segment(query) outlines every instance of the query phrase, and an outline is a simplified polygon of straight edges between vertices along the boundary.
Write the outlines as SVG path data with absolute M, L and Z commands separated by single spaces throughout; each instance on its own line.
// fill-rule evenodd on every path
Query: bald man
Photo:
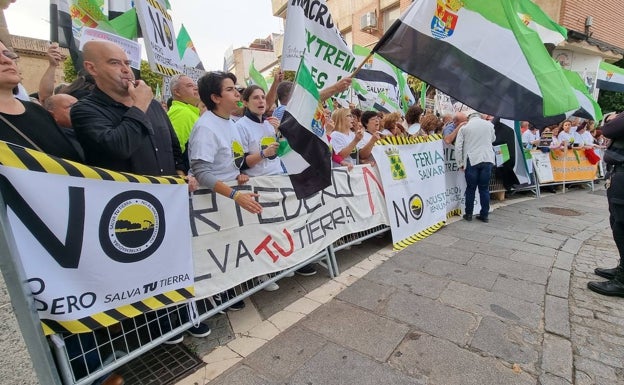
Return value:
M 135 81 L 126 52 L 114 43 L 102 41 L 89 41 L 83 48 L 84 67 L 94 79 L 96 86 L 90 95 L 83 98 L 71 108 L 71 119 L 78 138 L 83 147 L 88 164 L 113 170 L 153 176 L 184 175 L 184 165 L 178 140 L 167 115 L 158 101 L 154 100 L 151 88 L 141 80 Z M 200 323 L 198 327 L 193 327 L 187 330 L 193 337 L 206 337 L 211 331 L 207 325 Z M 158 311 L 162 330 L 170 330 L 164 316 Z M 180 343 L 183 339 L 183 334 L 179 334 L 165 343 Z M 181 308 L 179 312 L 182 322 L 188 321 L 188 312 Z
M 70 112 L 71 108 L 78 100 L 73 96 L 66 94 L 56 94 L 45 99 L 43 106 L 52 116 L 58 125 L 68 138 L 72 144 L 80 154 L 83 159 L 84 157 L 84 153 L 73 129 L 70 117 Z
M 113 170 L 153 176 L 184 175 L 184 167 L 178 140 L 166 114 L 158 102 L 154 100 L 151 88 L 141 80 L 136 80 L 130 67 L 130 61 L 122 48 L 113 43 L 104 41 L 91 41 L 86 43 L 83 50 L 84 68 L 94 78 L 96 86 L 92 92 L 73 106 L 70 113 L 76 135 L 85 152 L 87 164 Z

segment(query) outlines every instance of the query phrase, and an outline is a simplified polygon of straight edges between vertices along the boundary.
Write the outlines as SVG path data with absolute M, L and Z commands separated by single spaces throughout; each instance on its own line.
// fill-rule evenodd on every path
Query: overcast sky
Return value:
M 235 48 L 248 45 L 256 38 L 264 38 L 273 33 L 283 33 L 283 24 L 281 19 L 272 16 L 271 0 L 170 0 L 172 17 L 174 22 L 176 35 L 183 22 L 189 33 L 206 70 L 222 70 L 224 53 L 231 45 Z M 49 2 L 44 0 L 19 0 L 4 11 L 10 34 L 45 39 L 49 39 Z

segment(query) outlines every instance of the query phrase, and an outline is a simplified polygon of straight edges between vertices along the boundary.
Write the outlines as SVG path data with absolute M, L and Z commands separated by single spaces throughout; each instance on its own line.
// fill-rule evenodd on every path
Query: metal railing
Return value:
M 74 334 L 56 334 L 49 337 L 50 344 L 55 356 L 59 373 L 65 385 L 86 385 L 104 376 L 141 355 L 192 327 L 194 323 L 189 314 L 189 305 L 183 304 L 145 313 L 139 316 L 124 320 L 117 324 L 88 333 Z M 238 285 L 210 298 L 195 300 L 198 313 L 197 321 L 203 321 L 225 310 L 238 302 L 263 289 L 270 284 L 292 273 L 296 270 L 311 263 L 319 263 L 328 270 L 330 277 L 335 277 L 337 267 L 331 246 L 304 261 L 288 269 L 269 275 L 269 279 L 261 282 L 254 278 Z

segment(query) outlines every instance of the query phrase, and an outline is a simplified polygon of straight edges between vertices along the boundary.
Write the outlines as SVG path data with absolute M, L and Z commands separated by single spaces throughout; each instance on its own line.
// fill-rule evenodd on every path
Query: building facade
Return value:
M 263 39 L 256 39 L 247 47 L 231 48 L 226 51 L 224 61 L 224 71 L 233 73 L 237 78 L 238 84 L 242 86 L 248 83 L 249 79 L 249 69 L 253 60 L 254 66 L 263 76 L 268 77 L 274 68 L 279 65 L 279 60 L 277 52 L 281 52 L 281 43 L 283 35 L 279 34 L 273 34 L 268 37 Z M 275 48 L 279 46 L 279 51 Z
M 22 78 L 22 83 L 29 93 L 33 93 L 38 91 L 40 79 L 48 67 L 49 63 L 47 53 L 49 42 L 45 40 L 37 39 L 26 37 L 11 35 L 10 39 L 13 50 L 20 56 L 18 65 Z M 62 83 L 64 78 L 63 65 L 56 67 L 55 80 L 55 85 Z M 66 57 L 69 56 L 69 51 L 65 48 L 61 48 L 61 51 Z

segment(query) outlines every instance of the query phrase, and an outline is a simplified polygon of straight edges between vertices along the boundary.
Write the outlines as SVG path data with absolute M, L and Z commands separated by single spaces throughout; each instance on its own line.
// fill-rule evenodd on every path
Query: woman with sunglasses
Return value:
M 14 95 L 21 80 L 21 76 L 17 64 L 17 55 L 0 42 L 0 140 L 16 144 L 24 147 L 42 151 L 48 154 L 74 161 L 83 162 L 82 157 L 56 123 L 51 115 L 41 106 L 32 102 L 19 100 Z

